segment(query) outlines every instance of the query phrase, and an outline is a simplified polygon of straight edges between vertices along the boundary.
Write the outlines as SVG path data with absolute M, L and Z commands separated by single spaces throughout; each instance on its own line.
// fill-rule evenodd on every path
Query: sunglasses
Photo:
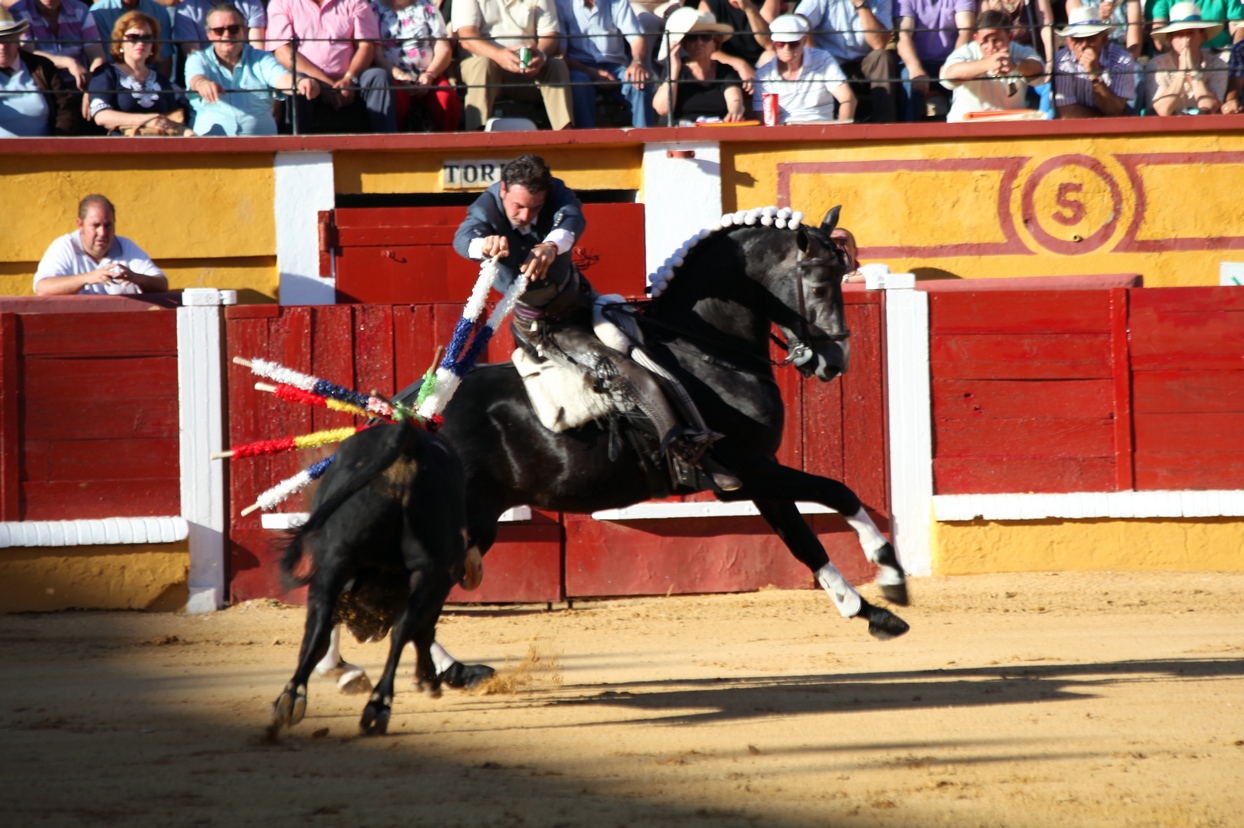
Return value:
M 151 43 L 154 38 L 151 34 L 131 32 L 124 33 L 124 40 L 131 43 Z
M 797 41 L 790 42 L 782 41 L 775 41 L 773 43 L 775 50 L 784 48 L 793 50 L 798 49 L 803 47 L 803 41 Z
M 683 40 L 687 42 L 700 42 L 711 41 L 715 37 L 711 34 L 701 33 L 692 33 L 684 36 Z
M 241 32 L 242 27 L 238 24 L 233 24 L 226 26 L 209 28 L 209 31 L 219 37 L 222 37 L 226 35 L 235 36 Z

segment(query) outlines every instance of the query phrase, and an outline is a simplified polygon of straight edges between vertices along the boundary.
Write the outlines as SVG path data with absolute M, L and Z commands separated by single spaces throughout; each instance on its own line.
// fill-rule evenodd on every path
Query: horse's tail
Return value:
M 317 567 L 313 548 L 304 572 L 297 574 L 309 542 L 338 510 L 351 498 L 413 447 L 421 435 L 416 427 L 406 419 L 401 424 L 373 426 L 349 438 L 341 444 L 337 457 L 316 494 L 317 504 L 305 523 L 291 531 L 279 565 L 287 590 L 307 585 L 314 578 Z

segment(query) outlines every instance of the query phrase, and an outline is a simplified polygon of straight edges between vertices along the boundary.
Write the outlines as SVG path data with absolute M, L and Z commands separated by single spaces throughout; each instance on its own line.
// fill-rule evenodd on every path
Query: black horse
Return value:
M 781 229 L 760 224 L 730 226 L 714 231 L 690 250 L 663 292 L 638 316 L 646 338 L 645 350 L 681 381 L 711 429 L 725 436 L 712 447 L 715 459 L 743 481 L 740 490 L 717 493 L 720 500 L 749 500 L 833 599 L 842 616 L 867 619 L 872 634 L 885 640 L 905 633 L 909 626 L 889 610 L 869 604 L 839 574 L 795 502 L 819 502 L 842 514 L 859 535 L 867 557 L 881 568 L 878 581 L 888 601 L 907 604 L 905 577 L 894 550 L 865 513 L 857 496 L 845 484 L 780 465 L 776 458 L 784 421 L 784 408 L 769 356 L 771 325 L 776 324 L 788 340 L 792 362 L 804 374 L 828 382 L 847 369 L 849 350 L 841 290 L 845 259 L 829 237 L 838 217 L 836 207 L 818 228 Z M 459 454 L 466 471 L 469 543 L 484 554 L 496 540 L 500 514 L 516 505 L 580 513 L 622 507 L 669 494 L 668 479 L 652 474 L 635 443 L 613 439 L 608 423 L 600 421 L 557 434 L 539 423 L 515 367 L 507 363 L 481 366 L 467 375 L 446 409 L 441 433 Z M 321 664 L 321 672 L 345 666 L 335 645 Z M 417 387 L 400 393 L 399 400 L 413 400 Z

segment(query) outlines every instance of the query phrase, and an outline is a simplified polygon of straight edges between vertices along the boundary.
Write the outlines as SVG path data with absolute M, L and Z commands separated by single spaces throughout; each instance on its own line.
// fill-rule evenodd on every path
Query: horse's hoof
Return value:
M 360 728 L 362 735 L 369 736 L 386 734 L 391 712 L 391 705 L 374 696 L 365 707 L 360 723 Z
M 909 603 L 909 597 L 906 583 L 898 584 L 879 584 L 882 594 L 888 602 L 901 606 L 907 606 Z
M 899 637 L 909 631 L 909 625 L 896 615 L 888 610 L 870 605 L 866 605 L 866 612 L 869 623 L 869 633 L 879 640 L 888 640 Z
M 495 670 L 489 666 L 480 664 L 470 665 L 455 662 L 448 668 L 439 674 L 438 678 L 443 683 L 451 688 L 473 690 L 482 682 L 495 674 Z
M 294 686 L 291 682 L 273 705 L 272 714 L 272 722 L 277 728 L 284 727 L 291 727 L 301 721 L 305 715 L 307 700 L 305 685 Z
M 373 687 L 368 677 L 362 668 L 352 666 L 343 671 L 338 680 L 338 688 L 340 693 L 348 695 L 360 695 L 371 691 Z
M 416 683 L 416 687 L 419 692 L 428 694 L 431 699 L 440 699 L 443 695 L 440 681 L 433 679 L 431 680 L 421 680 Z

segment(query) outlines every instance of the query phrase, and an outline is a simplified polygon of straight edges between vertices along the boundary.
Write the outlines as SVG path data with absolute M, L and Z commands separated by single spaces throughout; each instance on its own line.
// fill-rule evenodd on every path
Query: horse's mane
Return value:
M 795 229 L 802 223 L 803 213 L 789 209 L 770 206 L 724 214 L 712 227 L 705 228 L 692 235 L 653 272 L 648 277 L 650 295 L 655 298 L 665 291 L 669 283 L 681 269 L 687 257 L 694 248 L 704 241 L 727 235 L 740 228 L 758 226 Z

